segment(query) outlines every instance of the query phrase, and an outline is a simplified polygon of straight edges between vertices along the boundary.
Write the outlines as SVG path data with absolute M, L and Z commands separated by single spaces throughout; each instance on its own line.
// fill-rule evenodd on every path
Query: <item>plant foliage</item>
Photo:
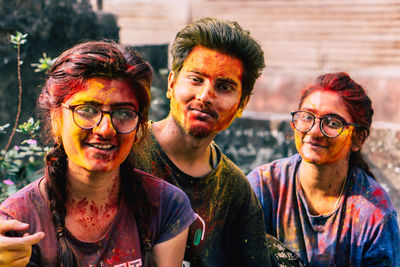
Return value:
M 0 202 L 15 192 L 19 189 L 43 175 L 42 171 L 44 164 L 43 158 L 49 148 L 41 147 L 38 142 L 40 126 L 40 122 L 36 121 L 32 118 L 17 126 L 21 108 L 21 96 L 19 99 L 18 112 L 16 116 L 15 124 L 11 131 L 6 147 L 0 151 Z M 19 97 L 22 93 L 20 69 L 22 62 L 20 59 L 20 46 L 26 42 L 27 34 L 17 33 L 11 36 L 10 41 L 17 50 L 17 71 L 19 83 Z M 35 72 L 47 71 L 55 61 L 43 53 L 43 58 L 40 59 L 38 64 L 32 64 L 32 67 L 36 67 Z M 9 149 L 13 137 L 16 132 L 26 138 L 18 145 L 16 145 Z M 0 136 L 8 134 L 10 123 L 4 125 L 0 125 Z

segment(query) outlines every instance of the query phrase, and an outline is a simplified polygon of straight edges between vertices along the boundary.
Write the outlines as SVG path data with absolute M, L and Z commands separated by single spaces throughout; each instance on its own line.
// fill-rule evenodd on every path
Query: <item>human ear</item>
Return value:
M 175 73 L 172 71 L 170 71 L 168 78 L 168 89 L 167 91 L 166 96 L 169 100 L 171 98 L 172 90 L 174 86 L 175 80 Z
M 294 125 L 292 121 L 290 121 L 290 126 L 294 132 L 295 128 Z
M 361 150 L 362 146 L 364 143 L 366 139 L 367 135 L 366 130 L 362 130 L 360 131 L 355 130 L 352 135 L 352 142 L 351 149 L 353 152 L 357 152 L 357 151 Z
M 245 97 L 241 102 L 237 111 L 236 115 L 237 117 L 241 117 L 244 110 L 248 103 L 250 99 L 250 96 L 249 95 Z
M 51 128 L 53 136 L 53 139 L 56 141 L 60 139 L 61 137 L 61 115 L 59 111 L 52 111 L 50 115 L 51 119 Z

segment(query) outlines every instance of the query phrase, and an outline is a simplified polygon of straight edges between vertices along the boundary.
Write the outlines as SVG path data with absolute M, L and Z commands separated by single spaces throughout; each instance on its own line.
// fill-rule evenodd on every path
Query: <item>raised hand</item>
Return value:
M 43 232 L 39 232 L 31 235 L 27 233 L 24 234 L 23 237 L 11 237 L 5 236 L 5 233 L 9 231 L 25 231 L 29 228 L 29 224 L 23 223 L 17 220 L 8 220 L 0 219 L 0 267 L 22 267 L 26 266 L 29 262 L 31 256 L 32 250 L 32 245 L 37 243 L 44 238 L 45 234 Z

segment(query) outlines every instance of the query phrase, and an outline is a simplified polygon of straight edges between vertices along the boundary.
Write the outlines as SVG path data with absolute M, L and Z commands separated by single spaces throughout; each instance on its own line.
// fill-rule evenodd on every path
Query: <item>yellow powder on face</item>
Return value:
M 309 149 L 308 144 L 303 143 L 304 137 L 307 133 L 303 133 L 295 130 L 295 144 L 298 151 L 306 162 L 312 162 L 318 164 L 324 164 L 333 163 L 341 160 L 347 157 L 347 155 L 351 152 L 352 138 L 354 128 L 355 127 L 351 126 L 344 129 L 342 133 L 337 137 L 333 138 L 325 137 L 327 141 L 327 147 L 325 150 L 315 151 L 313 152 Z
M 87 95 L 95 95 L 97 94 L 102 97 L 100 98 L 107 99 L 111 99 L 111 95 L 115 93 L 116 89 L 114 86 L 107 88 L 107 90 L 103 90 L 106 85 L 100 79 L 96 78 L 92 78 L 88 80 L 87 85 L 88 83 L 87 89 L 86 91 Z M 109 100 L 107 100 L 103 103 L 105 104 L 109 104 Z
M 334 161 L 338 160 L 346 156 L 350 151 L 351 144 L 352 140 L 352 134 L 354 129 L 353 125 L 349 127 L 344 129 L 342 133 L 337 138 L 336 142 L 332 144 L 331 148 L 329 150 L 330 158 L 333 162 Z
M 112 128 L 111 122 L 108 116 L 104 117 L 98 126 L 88 130 L 84 130 L 78 127 L 73 120 L 72 112 L 67 109 L 63 109 L 63 114 L 60 134 L 69 159 L 78 167 L 91 171 L 108 171 L 116 169 L 123 161 L 129 153 L 135 139 L 136 131 L 125 134 L 118 134 L 115 129 L 106 130 Z M 87 102 L 94 102 L 105 110 L 110 110 L 112 105 L 120 103 L 128 103 L 135 107 L 139 106 L 136 97 L 129 84 L 124 81 L 116 79 L 93 78 L 88 80 L 85 86 L 80 90 L 71 96 L 71 97 L 66 103 L 67 105 L 76 104 L 81 104 Z M 92 142 L 99 142 L 98 140 L 100 135 L 106 135 L 107 142 L 117 147 L 109 153 L 98 151 L 85 144 Z

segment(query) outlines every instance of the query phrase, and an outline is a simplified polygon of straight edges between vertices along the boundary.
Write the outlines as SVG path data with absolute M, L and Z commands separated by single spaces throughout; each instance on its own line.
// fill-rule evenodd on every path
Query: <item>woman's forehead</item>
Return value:
M 352 118 L 349 112 L 348 112 L 346 104 L 342 97 L 339 93 L 330 91 L 325 91 L 319 90 L 311 93 L 305 98 L 300 108 L 302 110 L 306 110 L 311 111 L 317 115 L 322 116 L 326 114 L 336 114 L 343 118 L 347 121 L 351 121 Z
M 82 88 L 78 89 L 66 102 L 70 103 L 75 101 L 86 102 L 98 102 L 104 104 L 104 105 L 122 102 L 131 102 L 137 105 L 137 99 L 134 91 L 126 81 L 119 79 L 92 78 L 91 78 L 83 83 Z

